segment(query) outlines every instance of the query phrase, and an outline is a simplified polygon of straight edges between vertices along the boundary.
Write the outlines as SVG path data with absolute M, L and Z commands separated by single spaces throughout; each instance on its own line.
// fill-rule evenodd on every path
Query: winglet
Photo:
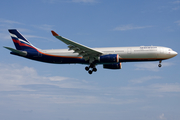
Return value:
M 57 33 L 52 30 L 51 33 L 52 31 L 53 36 L 59 36 Z

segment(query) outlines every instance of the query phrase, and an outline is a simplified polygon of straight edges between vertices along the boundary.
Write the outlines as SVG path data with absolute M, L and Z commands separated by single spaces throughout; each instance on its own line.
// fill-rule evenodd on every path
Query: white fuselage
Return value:
M 120 59 L 130 60 L 135 61 L 143 60 L 147 61 L 156 60 L 162 60 L 171 58 L 177 55 L 177 52 L 173 51 L 171 48 L 156 46 L 142 46 L 138 47 L 117 47 L 99 48 L 92 48 L 99 51 L 102 51 L 104 55 L 107 54 L 118 54 Z M 72 50 L 69 51 L 68 49 L 54 49 L 50 50 L 41 50 L 41 52 L 52 55 L 70 57 L 83 57 L 78 54 L 79 53 L 74 53 L 74 51 Z

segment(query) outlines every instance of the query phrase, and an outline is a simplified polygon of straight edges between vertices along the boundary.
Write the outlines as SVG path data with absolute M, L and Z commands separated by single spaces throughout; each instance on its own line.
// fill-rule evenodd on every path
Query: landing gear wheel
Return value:
M 89 69 L 88 65 L 87 67 L 86 65 L 85 70 L 88 71 Z
M 91 74 L 92 74 L 93 71 L 89 70 L 88 73 Z
M 97 70 L 97 68 L 93 68 L 92 71 L 96 72 Z
M 85 70 L 88 71 L 89 74 L 93 74 L 92 73 L 97 71 L 96 65 L 92 63 L 90 65 L 85 67 Z
M 158 67 L 162 67 L 161 63 L 160 65 L 159 63 Z
M 160 59 L 158 67 L 162 67 L 161 62 L 163 61 L 161 60 Z

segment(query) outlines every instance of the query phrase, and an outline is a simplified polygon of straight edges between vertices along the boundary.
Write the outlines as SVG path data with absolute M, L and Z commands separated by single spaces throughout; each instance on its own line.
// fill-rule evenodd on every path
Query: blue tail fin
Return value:
M 34 49 L 38 49 L 35 47 L 24 37 L 15 29 L 10 29 L 8 30 L 10 34 L 15 46 L 17 50 L 21 50 Z

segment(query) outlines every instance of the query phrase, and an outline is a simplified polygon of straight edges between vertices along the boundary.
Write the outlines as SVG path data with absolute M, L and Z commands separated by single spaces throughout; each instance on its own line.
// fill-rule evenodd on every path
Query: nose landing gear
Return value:
M 90 64 L 90 66 L 86 66 L 85 68 L 86 72 L 87 70 L 89 74 L 92 74 L 94 70 L 95 73 L 97 70 L 97 69 L 94 64 Z M 92 68 L 91 70 L 89 69 Z
M 159 61 L 159 63 L 158 67 L 162 67 L 161 62 L 163 61 Z

